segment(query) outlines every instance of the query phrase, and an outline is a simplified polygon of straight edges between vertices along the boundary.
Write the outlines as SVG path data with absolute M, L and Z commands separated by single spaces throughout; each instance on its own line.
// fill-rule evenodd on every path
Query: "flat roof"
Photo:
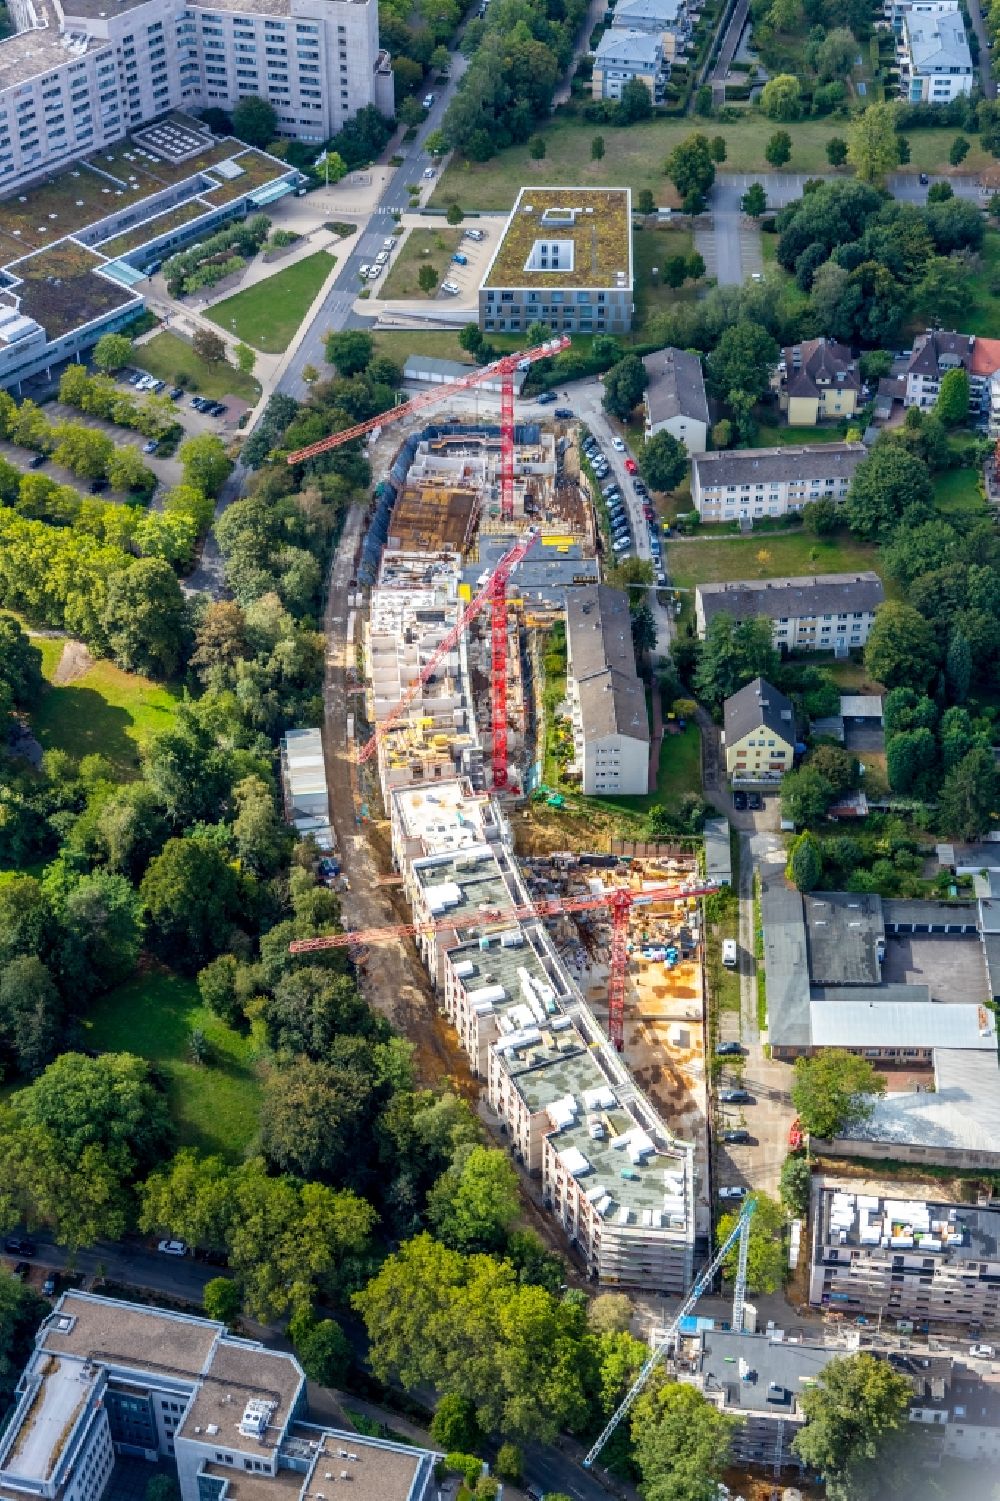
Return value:
M 996 1263 L 1000 1258 L 1000 1212 L 927 1199 L 885 1196 L 823 1185 L 817 1190 L 816 1203 L 820 1218 L 816 1243 L 821 1253 L 826 1243 L 858 1248 L 903 1250 L 912 1248 L 942 1261 L 967 1261 L 978 1258 Z
M 990 1050 L 995 1057 L 997 1045 L 995 1026 L 991 1013 L 983 1006 L 929 1002 L 925 1004 L 868 998 L 857 1001 L 813 1001 L 810 1005 L 811 1041 L 816 1047 L 878 1048 L 950 1048 Z
M 773 1046 L 808 1047 L 810 1043 L 810 993 L 805 925 L 801 895 L 787 887 L 780 876 L 764 882 L 761 895 L 761 906 L 768 1013 L 768 1037 Z
M 689 1153 L 663 1151 L 663 1145 L 646 1136 L 651 1148 L 638 1160 L 629 1150 L 628 1140 L 643 1129 L 616 1098 L 611 1107 L 588 1110 L 580 1097 L 575 1121 L 552 1134 L 547 1140 L 588 1196 L 592 1196 L 602 1218 L 612 1224 L 642 1226 L 644 1214 L 654 1217 L 648 1227 L 686 1237 L 691 1160 Z M 603 1126 L 603 1135 L 596 1139 L 591 1132 L 591 1122 L 595 1117 Z M 569 1067 L 576 1069 L 575 1059 Z
M 425 903 L 434 917 L 444 919 L 451 915 L 474 919 L 476 912 L 482 912 L 484 922 L 488 922 L 491 910 L 510 908 L 515 902 L 507 885 L 495 852 L 485 845 L 476 845 L 449 855 L 437 855 L 416 859 L 411 867 L 415 881 L 423 890 Z
M 52 341 L 85 324 L 142 300 L 136 293 L 101 273 L 105 263 L 100 257 L 73 240 L 66 239 L 8 264 L 5 270 L 20 281 L 13 291 L 18 300 L 20 313 L 32 319 L 44 329 L 48 339 Z
M 720 884 L 730 884 L 732 879 L 730 827 L 728 819 L 724 817 L 714 817 L 705 819 L 704 830 L 704 839 L 706 862 L 706 876 Z
M 763 1412 L 776 1419 L 802 1416 L 798 1398 L 839 1353 L 836 1347 L 790 1342 L 763 1334 L 737 1333 L 731 1330 L 701 1330 L 697 1370 L 703 1390 L 707 1396 L 723 1394 L 725 1410 L 747 1414 Z
M 218 1426 L 228 1445 L 253 1452 L 269 1452 L 275 1448 L 286 1426 L 305 1378 L 293 1356 L 280 1352 L 258 1348 L 247 1342 L 222 1339 L 216 1347 L 202 1381 L 187 1409 L 179 1432 L 186 1438 L 194 1438 L 196 1428 L 204 1433 L 212 1424 Z M 248 1399 L 260 1398 L 272 1405 L 264 1435 L 258 1438 L 242 1433 L 240 1424 Z
M 869 1117 L 842 1130 L 844 1139 L 885 1143 L 889 1145 L 913 1145 L 928 1148 L 928 1160 L 933 1161 L 935 1149 L 951 1153 L 969 1151 L 996 1156 L 1000 1155 L 1000 1070 L 995 1056 L 987 1051 L 938 1049 L 934 1053 L 935 1089 L 891 1094 L 874 1099 Z
M 485 288 L 557 288 L 566 287 L 617 289 L 632 292 L 631 193 L 628 188 L 522 187 L 481 284 Z M 557 269 L 536 269 L 535 248 L 542 244 L 563 246 Z
M 70 62 L 91 52 L 106 49 L 111 52 L 110 43 L 99 39 L 81 39 L 80 43 L 72 48 L 54 24 L 19 32 L 0 41 L 0 90 L 13 87 Z
M 880 946 L 884 944 L 884 927 L 881 897 L 876 894 L 860 894 L 837 892 L 814 892 L 802 898 L 808 936 L 810 981 L 816 985 L 877 985 L 880 979 Z
M 427 856 L 480 845 L 498 831 L 492 805 L 487 799 L 476 796 L 468 783 L 456 780 L 436 782 L 432 788 L 409 786 L 391 790 L 391 799 L 404 837 L 420 840 Z
M 56 1357 L 46 1363 L 37 1396 L 20 1424 L 9 1455 L 3 1465 L 4 1473 L 13 1479 L 43 1483 L 50 1480 L 65 1446 L 65 1441 L 94 1390 L 101 1375 L 99 1368 L 69 1357 Z
M 194 1378 L 202 1373 L 225 1326 L 216 1322 L 73 1291 L 64 1294 L 51 1317 L 43 1324 L 38 1339 L 40 1348 L 53 1355 L 65 1353 L 111 1365 L 153 1369 Z M 67 1318 L 73 1320 L 70 1328 L 63 1327 Z
M 406 1501 L 410 1496 L 422 1494 L 422 1476 L 429 1476 L 436 1456 L 429 1451 L 387 1440 L 366 1438 L 357 1434 L 335 1430 L 325 1430 L 319 1454 L 303 1494 L 303 1501 L 319 1501 L 320 1496 L 328 1497 L 331 1484 L 335 1495 L 346 1470 L 349 1476 L 351 1501 Z M 325 1479 L 328 1471 L 336 1477 L 331 1483 Z

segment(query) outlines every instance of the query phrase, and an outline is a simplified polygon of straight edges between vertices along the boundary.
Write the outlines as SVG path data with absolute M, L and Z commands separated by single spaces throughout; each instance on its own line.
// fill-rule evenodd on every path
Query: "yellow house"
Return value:
M 779 780 L 793 765 L 795 737 L 794 710 L 790 700 L 759 676 L 724 702 L 724 739 L 727 774 L 732 781 L 766 782 Z
M 773 385 L 778 390 L 780 409 L 786 413 L 790 426 L 815 426 L 819 421 L 851 418 L 856 414 L 861 384 L 858 364 L 847 347 L 832 339 L 821 338 L 784 348 Z

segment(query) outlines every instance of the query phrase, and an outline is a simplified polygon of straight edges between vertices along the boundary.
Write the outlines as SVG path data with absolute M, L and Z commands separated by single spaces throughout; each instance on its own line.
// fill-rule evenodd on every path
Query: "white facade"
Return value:
M 974 81 L 974 71 L 962 16 L 953 4 L 935 6 L 920 6 L 903 15 L 901 33 L 897 46 L 901 95 L 910 103 L 944 104 L 961 95 L 971 93 Z
M 808 446 L 709 453 L 692 458 L 692 503 L 704 520 L 711 522 L 781 516 L 799 513 L 809 502 L 827 498 L 839 503 L 846 498 L 856 466 L 868 455 L 862 443 L 833 443 Z
M 644 689 L 636 670 L 628 602 L 623 591 L 602 585 L 577 587 L 568 594 L 566 613 L 567 667 L 566 694 L 570 708 L 575 758 L 567 770 L 580 778 L 581 790 L 588 795 L 615 795 L 644 794 L 648 791 L 650 735 Z

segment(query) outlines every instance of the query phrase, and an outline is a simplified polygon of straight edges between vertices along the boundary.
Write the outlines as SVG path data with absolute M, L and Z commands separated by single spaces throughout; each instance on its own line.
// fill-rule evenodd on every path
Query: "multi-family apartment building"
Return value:
M 897 40 L 897 55 L 901 96 L 910 103 L 942 104 L 972 91 L 975 75 L 962 15 L 955 4 L 942 4 L 935 6 L 917 6 L 902 15 L 901 31 Z
M 267 99 L 275 107 L 280 135 L 320 143 L 336 133 L 362 106 L 373 103 L 389 116 L 394 111 L 393 80 L 389 57 L 378 45 L 377 0 L 202 0 L 71 0 L 18 0 L 13 10 L 19 34 L 0 42 L 0 184 L 12 188 L 113 141 L 172 110 L 215 106 L 227 111 L 249 94 Z
M 679 59 L 684 53 L 690 40 L 692 25 L 685 0 L 619 0 L 612 13 L 612 29 L 644 32 L 659 38 L 662 44 L 664 61 L 668 65 Z
M 588 795 L 644 794 L 648 790 L 650 735 L 644 688 L 636 669 L 628 601 L 624 591 L 601 584 L 575 588 L 567 593 L 566 614 L 567 665 L 567 696 L 570 706 L 575 756 L 567 771 L 580 777 L 581 790 Z
M 822 337 L 784 348 L 772 383 L 778 394 L 780 408 L 792 426 L 814 426 L 825 420 L 841 420 L 855 416 L 861 384 L 858 362 L 847 347 L 832 339 Z
M 485 331 L 526 331 L 536 320 L 546 323 L 553 332 L 620 333 L 630 331 L 633 311 L 631 192 L 626 188 L 522 187 L 479 287 L 479 323 Z
M 745 520 L 799 513 L 808 502 L 826 498 L 839 502 L 845 499 L 855 470 L 867 455 L 862 443 L 839 443 L 714 452 L 692 458 L 692 503 L 705 521 Z
M 991 403 L 991 382 L 1000 370 L 1000 340 L 935 329 L 915 337 L 904 378 L 903 403 L 905 407 L 917 406 L 923 409 L 932 408 L 936 402 L 943 376 L 950 370 L 961 368 L 968 374 L 970 412 L 974 417 L 985 413 Z
M 839 654 L 865 646 L 878 609 L 885 599 L 883 582 L 873 570 L 858 574 L 837 574 L 737 581 L 697 586 L 695 593 L 696 632 L 702 639 L 715 616 L 726 615 L 736 623 L 762 618 L 771 620 L 776 645 L 784 650 L 832 650 Z
M 906 1319 L 920 1324 L 946 1322 L 997 1326 L 1000 1291 L 1000 1211 L 959 1204 L 867 1194 L 825 1185 L 821 1180 L 814 1189 L 811 1219 L 812 1232 L 809 1277 L 809 1303 L 846 1315 L 881 1315 L 885 1320 Z
M 419 931 L 414 938 L 443 1008 L 470 1060 L 472 1071 L 486 1082 L 488 1104 L 505 1127 L 512 1152 L 541 1183 L 545 1201 L 580 1254 L 590 1275 L 603 1284 L 682 1291 L 692 1271 L 696 1221 L 694 1145 L 678 1139 L 635 1083 L 582 996 L 543 923 L 530 915 L 512 915 L 532 906 L 502 813 L 492 799 L 476 798 L 469 783 L 452 782 L 429 788 L 397 788 L 389 794 L 393 857 L 416 922 L 456 920 L 435 932 Z
M 669 76 L 669 64 L 665 62 L 662 36 L 659 31 L 623 29 L 611 25 L 603 34 L 594 55 L 592 79 L 592 97 L 597 100 L 620 99 L 625 86 L 634 79 L 645 85 L 653 102 L 662 102 L 664 88 Z
M 727 773 L 734 783 L 758 783 L 777 782 L 793 766 L 795 745 L 795 716 L 792 701 L 759 676 L 725 700 L 723 740 Z
M 685 445 L 690 454 L 701 454 L 706 452 L 710 417 L 700 356 L 689 351 L 667 348 L 644 357 L 643 363 L 648 379 L 643 395 L 646 437 L 665 430 Z
M 120 1455 L 142 1458 L 175 1464 L 182 1501 L 316 1501 L 340 1490 L 360 1501 L 426 1501 L 436 1493 L 433 1452 L 318 1426 L 308 1421 L 305 1375 L 294 1357 L 229 1333 L 223 1323 L 73 1291 L 64 1294 L 40 1327 L 0 1441 L 0 1490 L 9 1501 L 101 1501 Z

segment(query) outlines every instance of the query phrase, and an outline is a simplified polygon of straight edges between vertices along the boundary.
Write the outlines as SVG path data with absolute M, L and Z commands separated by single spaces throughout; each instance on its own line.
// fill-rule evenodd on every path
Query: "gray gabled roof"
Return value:
M 902 17 L 914 72 L 948 72 L 969 73 L 972 67 L 970 51 L 961 14 L 956 10 L 947 10 L 942 6 L 931 12 L 912 12 Z
M 653 427 L 677 416 L 683 416 L 709 425 L 710 419 L 700 356 L 692 353 L 672 348 L 667 348 L 642 358 L 649 380 L 644 396 L 650 423 Z
M 859 463 L 868 456 L 863 443 L 836 442 L 823 444 L 714 452 L 696 456 L 692 461 L 694 471 L 702 488 L 758 483 L 842 479 L 850 479 Z
M 933 330 L 915 338 L 907 369 L 908 373 L 935 379 L 940 375 L 940 362 L 942 358 L 958 362 L 967 370 L 972 361 L 975 341 L 973 336 L 951 331 Z
M 612 27 L 605 31 L 595 52 L 595 65 L 605 66 L 612 64 L 656 70 L 662 62 L 662 41 L 654 35 L 634 30 L 623 31 Z
M 761 677 L 757 677 L 725 701 L 724 710 L 725 737 L 727 746 L 735 745 L 747 734 L 762 728 L 778 736 L 792 746 L 795 742 L 795 717 L 791 701 Z
M 629 607 L 625 591 L 603 585 L 575 587 L 567 592 L 566 621 L 569 666 L 578 689 L 584 729 L 589 737 L 618 733 L 648 743 L 650 736 L 644 689 L 636 673 Z
M 761 580 L 738 580 L 725 583 L 699 585 L 697 590 L 706 624 L 718 614 L 725 614 L 739 620 L 760 617 L 775 619 L 796 618 L 842 612 L 873 612 L 884 602 L 883 582 L 874 571 L 861 573 L 799 576 Z
M 678 20 L 684 8 L 683 0 L 620 0 L 613 12 L 612 26 L 618 29 L 625 28 L 643 21 L 653 21 L 667 29 Z

